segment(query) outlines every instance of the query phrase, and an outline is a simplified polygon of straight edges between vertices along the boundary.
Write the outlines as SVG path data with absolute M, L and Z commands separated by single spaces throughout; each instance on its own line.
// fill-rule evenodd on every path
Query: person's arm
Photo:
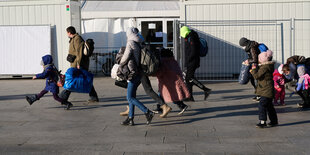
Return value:
M 255 67 L 251 69 L 250 72 L 253 76 L 255 79 L 259 79 L 263 77 L 266 72 L 266 70 L 267 69 L 263 68 L 258 69 Z
M 191 50 L 188 56 L 189 57 L 188 61 L 194 61 L 196 56 L 198 55 L 195 53 L 199 52 L 199 47 L 200 49 L 199 45 L 200 47 L 199 41 L 200 43 L 199 39 L 198 39 L 194 37 L 193 36 L 190 40 L 190 48 Z
M 34 76 L 37 77 L 33 79 L 44 79 L 48 77 L 50 72 L 50 69 L 47 69 L 42 72 L 43 73 L 37 74 Z
M 121 59 L 120 64 L 122 66 L 126 64 L 127 64 L 128 60 L 129 60 L 131 52 L 132 52 L 132 50 L 130 42 L 128 42 L 126 46 L 125 52 L 124 53 Z

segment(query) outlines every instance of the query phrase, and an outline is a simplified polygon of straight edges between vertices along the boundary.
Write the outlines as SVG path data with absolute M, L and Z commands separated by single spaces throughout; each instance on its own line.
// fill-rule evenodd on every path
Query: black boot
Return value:
M 26 99 L 31 106 L 37 99 L 38 101 L 37 96 L 38 95 L 32 95 L 30 96 L 26 96 Z
M 155 114 L 155 113 L 149 110 L 148 109 L 147 113 L 145 113 L 146 118 L 147 120 L 146 124 L 149 125 L 151 122 Z
M 161 109 L 161 105 L 157 104 L 156 107 L 157 108 L 153 110 L 156 114 L 161 113 L 164 111 Z
M 65 105 L 65 110 L 69 110 L 73 105 L 72 103 L 67 101 L 64 101 L 60 104 Z
M 130 126 L 134 126 L 134 123 L 133 118 L 131 118 L 127 117 L 126 120 L 121 123 L 121 125 L 125 125 L 125 126 L 129 125 Z
M 206 100 L 210 94 L 211 91 L 212 90 L 206 87 L 200 82 L 195 78 L 192 78 L 191 81 L 192 83 L 204 91 L 204 96 L 205 94 L 204 99 L 205 100 Z
M 182 102 L 178 102 L 177 105 L 179 107 L 180 111 L 178 114 L 179 115 L 181 115 L 187 110 L 188 106 Z
M 195 102 L 195 101 L 192 95 L 191 94 L 190 98 L 185 99 L 182 101 L 191 102 Z

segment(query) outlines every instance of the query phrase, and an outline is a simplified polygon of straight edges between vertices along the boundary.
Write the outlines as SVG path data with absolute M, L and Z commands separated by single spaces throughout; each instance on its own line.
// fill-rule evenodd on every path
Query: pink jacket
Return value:
M 279 91 L 281 91 L 281 89 L 284 89 L 285 82 L 284 77 L 283 75 L 279 73 L 277 69 L 275 69 L 273 75 L 274 84 L 274 88 Z
M 182 72 L 176 60 L 172 57 L 170 58 L 162 58 L 160 67 L 156 75 L 158 79 L 158 83 L 159 91 L 163 98 L 166 103 L 169 103 L 177 101 L 181 101 L 185 99 L 190 97 L 190 94 L 183 79 Z

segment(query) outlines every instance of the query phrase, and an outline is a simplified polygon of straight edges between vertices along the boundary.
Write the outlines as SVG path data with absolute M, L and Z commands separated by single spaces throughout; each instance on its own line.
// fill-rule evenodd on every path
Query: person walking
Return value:
M 141 48 L 141 44 L 143 40 L 143 38 L 140 33 L 139 35 L 139 30 L 136 28 L 132 27 L 128 28 L 128 29 L 126 33 L 127 37 L 127 41 L 126 48 L 124 54 L 121 59 L 120 64 L 120 68 L 121 68 L 126 65 L 128 65 L 128 60 L 132 60 L 136 63 L 137 69 L 137 70 L 131 80 L 129 80 L 127 88 L 127 99 L 129 103 L 129 114 L 125 121 L 124 121 L 120 124 L 124 125 L 128 125 L 133 126 L 134 124 L 134 116 L 135 106 L 136 106 L 145 114 L 147 122 L 146 123 L 147 125 L 151 123 L 152 120 L 155 113 L 150 110 L 141 103 L 136 97 L 136 93 L 137 89 L 141 82 L 142 72 L 140 65 Z
M 77 33 L 74 27 L 71 26 L 66 29 L 67 33 L 67 35 L 70 39 L 69 44 L 69 54 L 67 59 L 70 63 L 70 66 L 74 68 L 87 70 L 88 72 L 89 68 L 89 56 L 87 56 L 83 54 L 84 46 L 85 43 L 81 36 Z M 92 86 L 91 91 L 89 92 L 90 100 L 89 98 L 88 102 L 99 102 L 99 99 L 96 91 L 95 90 L 94 86 Z M 71 93 L 71 91 L 65 89 L 61 92 L 60 97 L 63 99 L 68 100 Z
M 197 85 L 196 86 L 204 91 L 204 99 L 205 101 L 211 92 L 211 89 L 210 89 L 205 86 L 195 78 L 195 73 L 196 69 L 200 67 L 200 42 L 198 34 L 194 30 L 190 30 L 187 26 L 183 26 L 180 31 L 180 34 L 183 39 L 184 37 L 185 45 L 185 59 L 186 75 L 185 79 L 187 87 L 190 93 L 190 98 L 186 101 L 195 101 L 193 97 L 193 85 Z

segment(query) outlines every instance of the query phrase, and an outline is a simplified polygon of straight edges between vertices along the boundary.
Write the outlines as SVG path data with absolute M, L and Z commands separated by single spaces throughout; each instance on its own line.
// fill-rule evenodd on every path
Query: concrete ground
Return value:
M 37 93 L 44 87 L 45 81 L 41 80 L 0 80 L 0 154 L 89 154 L 144 155 L 170 154 L 174 155 L 219 154 L 288 154 L 305 155 L 310 153 L 310 111 L 298 109 L 295 104 L 301 100 L 296 95 L 290 98 L 287 91 L 286 106 L 277 107 L 280 126 L 271 128 L 259 129 L 254 126 L 258 121 L 257 103 L 251 100 L 253 96 L 253 90 L 250 85 L 243 86 L 236 82 L 206 83 L 213 91 L 207 101 L 203 101 L 203 93 L 195 87 L 195 96 L 196 102 L 187 103 L 190 107 L 183 116 L 177 116 L 178 108 L 174 105 L 170 104 L 174 110 L 167 117 L 163 119 L 156 115 L 151 125 L 145 125 L 146 119 L 139 109 L 136 109 L 135 127 L 120 126 L 120 122 L 126 119 L 118 114 L 124 110 L 127 103 L 126 98 L 126 90 L 115 86 L 112 78 L 95 78 L 95 87 L 99 95 L 100 103 L 87 104 L 88 94 L 73 93 L 70 99 L 74 105 L 71 110 L 67 111 L 58 103 L 54 101 L 50 93 L 40 100 L 29 106 L 25 99 L 25 95 Z M 155 102 L 146 95 L 140 85 L 137 95 L 142 102 L 151 109 L 155 108 Z M 157 80 L 151 79 L 155 90 L 157 90 Z

